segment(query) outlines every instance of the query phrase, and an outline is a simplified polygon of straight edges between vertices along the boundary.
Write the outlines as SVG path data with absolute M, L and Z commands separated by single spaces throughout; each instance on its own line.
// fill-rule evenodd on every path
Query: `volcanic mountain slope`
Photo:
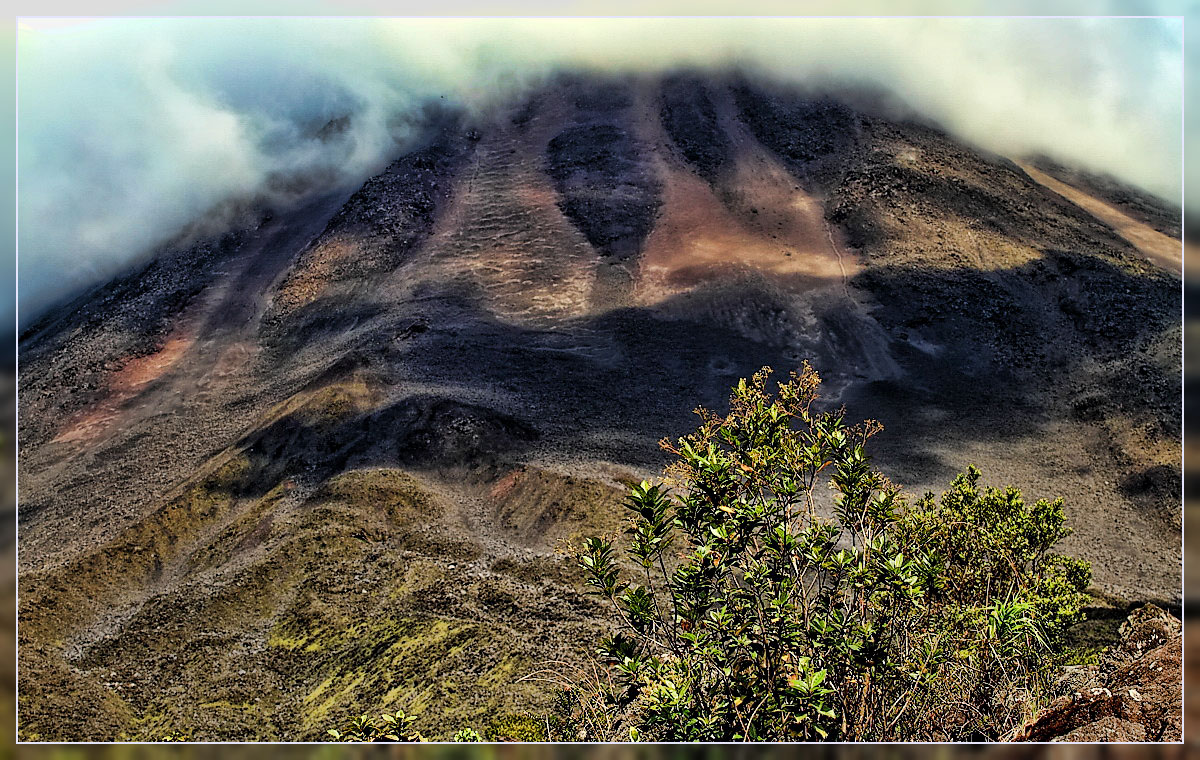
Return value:
M 484 729 L 546 707 L 552 690 L 533 674 L 579 664 L 604 621 L 561 548 L 575 536 L 619 527 L 623 484 L 656 473 L 665 461 L 655 441 L 690 430 L 697 403 L 720 410 L 732 383 L 766 364 L 784 372 L 808 358 L 824 376 L 826 400 L 887 426 L 876 439 L 876 464 L 913 494 L 941 488 L 969 462 L 1034 497 L 1063 495 L 1075 532 L 1066 549 L 1093 562 L 1098 590 L 1129 601 L 1180 602 L 1180 264 L 1145 241 L 1177 234 L 1170 209 L 1140 195 L 1134 210 L 1106 185 L 1043 164 L 1032 170 L 961 144 L 930 125 L 883 117 L 871 108 L 740 78 L 686 75 L 631 79 L 563 76 L 506 110 L 442 127 L 359 188 L 331 188 L 290 209 L 258 212 L 224 235 L 166 248 L 142 269 L 86 294 L 29 329 L 20 344 L 20 730 L 27 739 L 102 739 L 184 733 L 199 739 L 316 738 L 348 715 L 403 707 L 434 735 L 468 724 Z

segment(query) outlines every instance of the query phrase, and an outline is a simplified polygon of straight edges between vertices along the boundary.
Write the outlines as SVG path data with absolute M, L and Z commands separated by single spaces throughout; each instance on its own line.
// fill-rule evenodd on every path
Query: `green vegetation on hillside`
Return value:
M 1044 696 L 1053 667 L 1062 662 L 1066 627 L 1080 620 L 1090 578 L 1089 564 L 1051 551 L 1066 534 L 1061 500 L 1027 504 L 1015 488 L 983 488 L 975 467 L 958 477 L 939 500 L 930 493 L 910 504 L 896 487 L 871 468 L 864 446 L 879 424 L 845 425 L 843 412 L 815 412 L 819 376 L 806 366 L 769 394 L 766 369 L 736 386 L 725 418 L 699 409 L 703 421 L 697 431 L 665 446 L 678 457 L 667 471 L 674 490 L 644 483 L 634 489 L 627 504 L 636 517 L 627 532 L 627 552 L 636 569 L 630 582 L 610 538 L 589 538 L 580 560 L 593 591 L 610 602 L 615 625 L 599 649 L 600 666 L 585 687 L 576 688 L 572 719 L 590 738 L 665 740 L 999 740 L 1029 716 Z M 821 493 L 827 480 L 833 489 L 832 518 L 822 516 Z
M 611 536 L 584 539 L 573 583 L 569 558 L 538 556 L 454 572 L 486 555 L 448 523 L 453 506 L 401 469 L 372 467 L 334 473 L 289 507 L 285 502 L 294 482 L 285 478 L 261 493 L 252 456 L 231 451 L 151 518 L 151 527 L 170 526 L 175 544 L 153 543 L 137 531 L 116 545 L 152 546 L 158 559 L 216 569 L 241 556 L 254 558 L 228 585 L 197 599 L 209 628 L 231 642 L 249 624 L 262 623 L 263 652 L 214 657 L 212 648 L 165 647 L 139 654 L 115 638 L 94 647 L 86 663 L 109 673 L 132 653 L 157 669 L 179 661 L 180 673 L 195 674 L 217 662 L 240 677 L 229 686 L 137 704 L 107 690 L 78 691 L 87 683 L 45 653 L 30 661 L 65 683 L 60 703 L 93 694 L 107 722 L 96 731 L 132 740 L 206 736 L 218 725 L 231 737 L 335 738 L 352 741 L 775 740 L 1002 740 L 1043 704 L 1058 666 L 1089 655 L 1066 635 L 1081 618 L 1091 571 L 1086 563 L 1053 552 L 1067 530 L 1061 500 L 1026 503 L 1017 489 L 986 488 L 972 466 L 945 493 L 910 500 L 870 466 L 865 447 L 879 423 L 846 424 L 844 411 L 817 411 L 818 376 L 808 365 L 769 392 L 767 368 L 737 385 L 724 418 L 703 410 L 698 430 L 663 446 L 675 456 L 663 484 L 632 487 L 624 557 Z M 519 467 L 488 486 L 494 516 L 516 535 L 564 538 L 609 527 L 619 492 L 598 482 Z M 611 628 L 591 662 L 569 652 L 596 636 L 597 609 L 611 611 Z M 160 631 L 175 607 L 149 605 L 128 629 Z M 106 558 L 137 577 L 154 573 L 143 552 L 128 551 Z M 107 577 L 95 566 L 78 565 L 80 582 Z M 45 598 L 82 604 L 84 587 Z M 564 596 L 553 606 L 539 606 L 549 588 Z M 29 724 L 24 737 L 40 739 L 41 724 Z M 291 704 L 280 699 L 286 688 L 300 694 Z M 607 607 L 585 601 L 585 586 Z M 538 635 L 525 631 L 551 621 Z
M 870 465 L 864 445 L 882 427 L 872 421 L 847 426 L 843 411 L 815 411 L 819 376 L 807 365 L 769 393 L 767 367 L 733 390 L 730 413 L 722 418 L 700 408 L 700 429 L 664 447 L 676 456 L 663 485 L 635 485 L 626 503 L 634 517 L 626 531 L 626 559 L 619 557 L 611 537 L 586 538 L 579 561 L 591 591 L 610 604 L 613 627 L 588 667 L 546 677 L 560 688 L 552 714 L 501 716 L 479 734 L 469 728 L 445 727 L 443 739 L 716 741 L 721 740 L 993 740 L 1005 738 L 1043 704 L 1057 669 L 1081 653 L 1067 641 L 1067 629 L 1082 620 L 1091 567 L 1052 550 L 1067 534 L 1061 500 L 1026 503 L 1018 490 L 983 487 L 979 470 L 970 466 L 939 499 L 931 493 L 911 502 Z M 392 715 L 376 720 L 363 715 L 335 734 L 337 738 L 370 741 L 402 739 Z

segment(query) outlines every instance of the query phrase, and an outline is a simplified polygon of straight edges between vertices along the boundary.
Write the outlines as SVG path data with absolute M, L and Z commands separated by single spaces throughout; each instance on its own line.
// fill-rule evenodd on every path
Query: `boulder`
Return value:
M 1075 687 L 1073 693 L 1060 697 L 1023 726 L 1015 737 L 1015 741 L 1109 742 L 1176 741 L 1182 740 L 1182 630 L 1180 621 L 1157 606 L 1148 604 L 1133 612 L 1120 628 L 1120 641 L 1105 652 L 1098 667 L 1073 668 L 1061 682 Z M 1086 682 L 1080 683 L 1078 678 L 1087 673 Z

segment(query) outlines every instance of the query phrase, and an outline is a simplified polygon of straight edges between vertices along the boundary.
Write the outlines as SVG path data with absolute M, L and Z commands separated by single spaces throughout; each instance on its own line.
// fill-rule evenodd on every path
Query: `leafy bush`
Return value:
M 1061 500 L 1026 503 L 1016 489 L 983 488 L 978 470 L 970 467 L 938 500 L 930 493 L 910 504 L 897 487 L 871 468 L 864 444 L 882 427 L 873 421 L 847 426 L 844 411 L 815 411 L 819 377 L 807 364 L 770 394 L 767 389 L 768 367 L 736 386 L 725 418 L 698 408 L 702 422 L 696 432 L 663 446 L 677 457 L 667 470 L 669 487 L 644 483 L 632 489 L 627 505 L 634 514 L 626 548 L 637 581 L 630 582 L 610 538 L 587 538 L 579 559 L 591 590 L 610 602 L 615 631 L 601 642 L 595 676 L 574 692 L 571 716 L 592 739 L 711 740 L 982 740 L 1002 738 L 1037 706 L 1062 647 L 1064 629 L 1080 619 L 1091 572 L 1087 563 L 1051 552 L 1066 534 Z M 820 504 L 826 482 L 832 487 L 832 503 Z
M 399 711 L 394 714 L 383 714 L 377 719 L 365 714 L 353 719 L 344 731 L 331 729 L 327 732 L 335 741 L 350 742 L 420 742 L 425 740 L 412 726 L 416 717 Z
M 468 727 L 458 730 L 454 735 L 452 741 L 459 743 L 477 743 L 483 741 L 483 737 L 478 734 L 474 729 Z

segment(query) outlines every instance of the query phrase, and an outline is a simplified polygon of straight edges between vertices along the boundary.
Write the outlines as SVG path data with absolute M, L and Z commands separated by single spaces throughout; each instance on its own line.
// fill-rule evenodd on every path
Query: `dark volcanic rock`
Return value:
M 513 453 L 537 437 L 537 432 L 529 425 L 508 415 L 486 407 L 439 398 L 420 397 L 408 399 L 376 416 L 402 430 L 397 440 L 397 457 L 404 464 L 447 465 L 476 463 L 485 458 L 494 458 Z
M 859 117 L 851 108 L 827 97 L 777 96 L 742 83 L 732 90 L 742 118 L 761 142 L 781 157 L 797 177 L 807 184 L 818 186 L 828 183 L 841 167 L 858 137 Z
M 319 396 L 319 404 L 310 404 L 282 417 L 240 443 L 251 464 L 246 475 L 234 486 L 242 494 L 262 495 L 289 476 L 316 484 L 341 471 L 358 467 L 402 464 L 410 466 L 446 468 L 469 465 L 479 470 L 511 458 L 538 436 L 535 428 L 502 412 L 482 406 L 431 396 L 414 396 L 367 414 L 355 414 L 353 401 L 336 391 Z
M 349 329 L 378 312 L 373 304 L 354 303 L 356 297 L 379 277 L 401 266 L 420 242 L 428 238 L 437 217 L 446 205 L 458 169 L 470 151 L 470 143 L 448 127 L 433 144 L 398 158 L 354 193 L 330 220 L 321 234 L 307 247 L 292 270 L 275 288 L 269 309 L 262 320 L 261 336 L 275 357 L 290 355 L 312 342 L 326 339 Z
M 322 236 L 343 233 L 395 238 L 391 248 L 398 256 L 411 245 L 412 241 L 432 225 L 438 202 L 446 193 L 445 180 L 461 158 L 463 149 L 448 138 L 435 144 L 401 157 L 388 166 L 386 170 L 368 180 L 346 203 L 330 222 Z
M 248 233 L 240 229 L 174 249 L 168 248 L 141 266 L 47 314 L 22 334 L 20 383 L 24 400 L 35 400 L 35 414 L 22 416 L 22 435 L 29 443 L 47 434 L 43 424 L 60 420 L 96 401 L 109 376 L 130 360 L 152 354 L 163 346 L 174 320 L 186 310 L 210 283 L 210 272 L 226 264 Z
M 571 94 L 572 103 L 582 112 L 581 116 L 585 119 L 595 115 L 608 116 L 615 112 L 628 108 L 633 102 L 632 94 L 627 82 L 617 79 L 604 79 L 581 76 L 565 76 L 561 80 Z
M 702 78 L 694 76 L 678 75 L 665 79 L 661 89 L 661 117 L 663 125 L 672 141 L 688 163 L 692 165 L 700 175 L 710 182 L 714 181 L 732 155 L 733 148 L 727 135 L 718 122 L 715 107 Z
M 561 197 L 559 205 L 563 212 L 594 246 L 604 254 L 623 259 L 636 255 L 650 231 L 660 202 L 660 184 L 629 132 L 614 124 L 603 123 L 576 126 L 563 131 L 549 142 L 547 150 L 550 174 Z

